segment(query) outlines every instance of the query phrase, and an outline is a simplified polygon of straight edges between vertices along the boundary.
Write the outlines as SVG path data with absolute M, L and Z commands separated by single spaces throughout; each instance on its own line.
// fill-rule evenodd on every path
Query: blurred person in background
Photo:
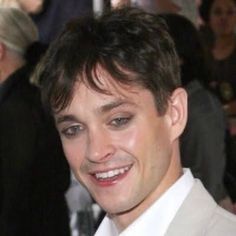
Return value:
M 59 139 L 52 118 L 46 114 L 41 105 L 40 93 L 39 89 L 31 84 L 29 80 L 31 73 L 39 59 L 46 49 L 37 43 L 38 37 L 38 32 L 36 26 L 28 15 L 19 9 L 14 8 L 0 7 L 0 124 L 0 232 L 1 236 L 42 236 L 46 235 L 55 236 L 69 236 L 69 229 L 68 210 L 64 196 L 65 192 L 69 185 L 69 169 L 64 157 Z
M 32 14 L 36 14 L 42 11 L 44 6 L 48 0 L 0 0 L 0 6 L 3 7 L 13 7 L 21 9 L 31 15 Z
M 48 0 L 16 0 L 20 6 L 23 10 L 30 14 L 36 14 L 42 11 L 44 6 Z
M 0 5 L 4 6 L 20 8 L 30 15 L 34 22 L 37 26 L 39 33 L 39 41 L 45 45 L 49 45 L 56 37 L 62 29 L 63 27 L 69 20 L 79 16 L 89 15 L 93 14 L 93 0 L 0 0 Z
M 235 65 L 236 61 L 236 38 L 235 34 L 236 20 L 236 0 L 202 0 L 199 10 L 202 18 L 205 24 L 204 27 L 209 30 L 202 30 L 202 36 L 205 41 L 207 47 L 207 51 L 209 56 L 209 63 L 211 67 L 212 75 L 212 81 L 210 81 L 210 84 L 225 106 L 226 110 L 229 114 L 236 114 L 236 108 L 235 104 L 236 94 L 236 69 Z
M 146 11 L 154 13 L 171 13 L 180 14 L 185 16 L 189 19 L 195 24 L 197 24 L 197 13 L 198 13 L 197 9 L 197 5 L 196 1 L 192 0 L 111 0 L 111 5 L 112 7 L 123 6 L 133 6 L 141 8 Z
M 236 0 L 202 0 L 199 10 L 201 16 L 205 24 L 202 29 L 202 36 L 207 48 L 208 58 L 212 76 L 211 75 L 212 80 L 209 82 L 212 89 L 220 99 L 227 114 L 229 134 L 227 137 L 227 151 L 228 155 L 227 164 L 227 173 L 226 184 L 235 203 L 236 199 L 236 134 L 236 65 L 236 37 L 235 33 L 236 23 Z
M 3 7 L 12 7 L 19 8 L 20 6 L 18 2 L 18 0 L 0 0 L 0 6 Z
M 35 2 L 43 2 L 43 4 L 38 4 L 38 12 L 34 12 L 31 16 L 38 28 L 39 32 L 39 41 L 45 44 L 50 44 L 56 37 L 62 29 L 65 24 L 70 20 L 77 17 L 82 16 L 89 15 L 93 14 L 93 0 L 36 0 L 38 1 L 30 0 L 17 0 L 28 4 L 28 2 Z
M 177 52 L 180 58 L 181 70 L 181 76 L 182 84 L 186 89 L 188 93 L 188 119 L 186 127 L 181 137 L 181 158 L 183 166 L 191 169 L 195 177 L 200 179 L 206 188 L 218 204 L 230 211 L 233 212 L 233 206 L 230 198 L 225 186 L 224 181 L 226 161 L 226 142 L 225 142 L 227 131 L 226 115 L 218 98 L 210 92 L 209 87 L 206 81 L 209 75 L 202 43 L 197 30 L 193 24 L 186 18 L 182 16 L 174 14 L 167 14 L 163 16 L 166 21 L 169 28 L 169 32 L 175 43 Z

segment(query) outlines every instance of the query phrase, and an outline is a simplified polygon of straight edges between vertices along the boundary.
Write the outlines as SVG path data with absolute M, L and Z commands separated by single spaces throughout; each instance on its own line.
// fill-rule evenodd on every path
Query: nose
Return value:
M 103 129 L 99 129 L 95 128 L 97 129 L 91 130 L 89 131 L 88 138 L 86 146 L 87 146 L 86 151 L 86 158 L 92 162 L 96 162 L 96 163 L 100 162 L 104 162 L 110 158 L 114 153 L 115 152 L 115 148 L 113 144 L 112 145 L 112 140 L 107 131 L 104 131 Z

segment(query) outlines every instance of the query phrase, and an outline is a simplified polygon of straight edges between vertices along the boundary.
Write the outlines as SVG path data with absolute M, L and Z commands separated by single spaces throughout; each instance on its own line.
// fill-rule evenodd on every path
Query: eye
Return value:
M 227 15 L 231 16 L 235 15 L 236 11 L 235 13 L 235 10 L 231 9 L 233 10 L 228 10 L 227 13 Z
M 116 128 L 119 128 L 124 126 L 128 124 L 132 117 L 131 116 L 127 116 L 125 117 L 118 117 L 114 119 L 110 122 L 110 125 Z
M 61 130 L 63 131 L 61 131 L 62 135 L 63 135 L 67 138 L 72 138 L 80 134 L 81 130 L 82 132 L 84 128 L 80 125 L 72 125 L 74 126 L 67 127 Z

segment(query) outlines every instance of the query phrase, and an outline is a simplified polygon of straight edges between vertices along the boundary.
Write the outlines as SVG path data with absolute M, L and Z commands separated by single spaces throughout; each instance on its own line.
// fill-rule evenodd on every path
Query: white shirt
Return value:
M 166 232 L 171 222 L 175 216 L 178 210 L 190 191 L 194 183 L 194 179 L 190 170 L 188 169 L 184 169 L 184 174 L 177 180 L 175 184 L 170 187 L 159 199 L 138 218 L 122 232 L 119 234 L 114 223 L 106 216 L 99 227 L 94 236 L 127 236 L 140 235 L 138 236 L 154 235 L 163 236 Z

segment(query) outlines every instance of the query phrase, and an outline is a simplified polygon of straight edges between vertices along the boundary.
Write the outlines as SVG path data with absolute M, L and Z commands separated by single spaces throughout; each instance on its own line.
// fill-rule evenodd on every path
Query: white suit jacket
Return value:
M 236 236 L 236 216 L 230 213 L 218 206 L 210 195 L 205 189 L 200 181 L 196 179 L 196 182 L 171 223 L 165 235 L 166 236 Z

